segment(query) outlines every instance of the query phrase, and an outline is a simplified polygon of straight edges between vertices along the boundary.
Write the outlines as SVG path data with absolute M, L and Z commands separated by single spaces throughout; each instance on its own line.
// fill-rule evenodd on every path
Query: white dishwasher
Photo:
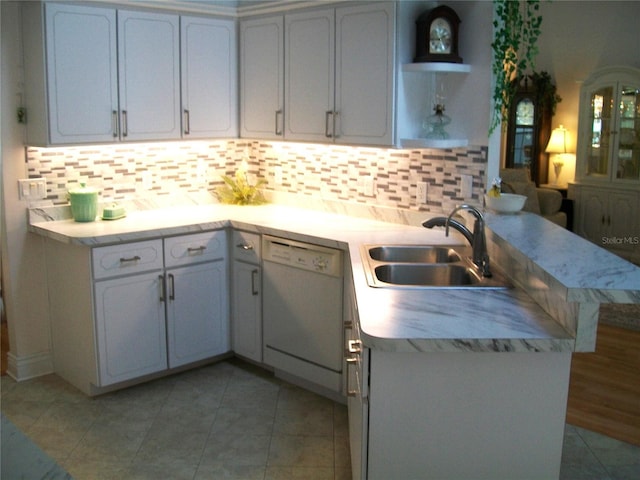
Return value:
M 341 391 L 343 352 L 343 272 L 342 251 L 317 245 L 298 242 L 263 234 L 262 246 L 263 260 L 263 362 L 274 368 L 277 373 L 282 372 L 337 392 Z

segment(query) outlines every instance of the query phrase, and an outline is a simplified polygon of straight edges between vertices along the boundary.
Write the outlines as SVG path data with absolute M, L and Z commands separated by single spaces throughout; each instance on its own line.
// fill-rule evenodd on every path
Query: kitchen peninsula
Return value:
M 461 237 L 446 237 L 442 231 L 275 205 L 242 207 L 211 205 L 133 212 L 120 221 L 81 223 L 40 210 L 31 210 L 30 231 L 45 237 L 49 253 L 59 248 L 89 251 L 93 248 L 224 229 L 274 235 L 348 251 L 345 263 L 345 322 L 352 322 L 350 336 L 362 342 L 359 371 L 365 375 L 346 380 L 357 393 L 349 398 L 351 449 L 354 478 L 557 478 L 559 472 L 570 365 L 572 351 L 593 351 L 599 303 L 640 303 L 640 269 L 530 213 L 505 216 L 486 214 L 487 234 L 492 262 L 505 272 L 515 286 L 505 290 L 430 290 L 369 288 L 359 251 L 362 244 L 462 244 Z

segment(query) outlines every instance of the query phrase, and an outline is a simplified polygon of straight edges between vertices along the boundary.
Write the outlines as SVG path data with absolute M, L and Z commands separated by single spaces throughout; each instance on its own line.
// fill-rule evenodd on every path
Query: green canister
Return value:
M 85 186 L 85 183 L 80 183 L 80 187 L 69 190 L 69 195 L 71 210 L 73 217 L 76 222 L 91 222 L 95 220 L 98 212 L 98 190 L 94 188 Z

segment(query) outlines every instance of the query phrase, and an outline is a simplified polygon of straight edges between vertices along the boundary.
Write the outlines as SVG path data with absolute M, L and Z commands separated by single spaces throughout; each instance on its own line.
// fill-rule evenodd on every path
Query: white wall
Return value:
M 23 143 L 24 127 L 17 123 L 16 109 L 21 103 L 21 94 L 23 82 L 19 2 L 1 1 L 0 5 L 1 11 L 1 114 L 2 218 L 2 242 L 3 294 L 9 326 L 10 353 L 9 360 L 9 374 L 15 377 L 25 378 L 53 371 L 49 355 L 50 345 L 47 295 L 44 274 L 44 257 L 42 239 L 27 232 L 26 215 L 26 204 L 18 199 L 17 179 L 27 177 Z

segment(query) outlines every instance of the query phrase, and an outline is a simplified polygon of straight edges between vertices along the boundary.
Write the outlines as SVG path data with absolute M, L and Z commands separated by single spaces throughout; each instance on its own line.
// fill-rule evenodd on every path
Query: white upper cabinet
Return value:
M 42 6 L 32 1 L 25 5 L 25 58 L 27 74 L 27 102 L 29 120 L 28 141 L 35 144 L 54 144 L 113 141 L 117 126 L 118 94 L 117 85 L 116 10 L 61 4 L 45 4 L 46 50 L 42 38 Z M 48 78 L 48 88 L 44 79 Z M 46 64 L 43 57 L 46 51 Z
M 212 19 L 201 17 L 181 17 L 182 125 L 182 135 L 184 139 L 195 138 L 232 137 L 237 136 L 237 89 L 236 28 L 234 20 Z
M 139 141 L 144 140 L 180 139 L 180 69 L 179 46 L 179 17 L 175 15 L 128 11 L 118 11 L 118 39 L 120 106 L 120 135 L 123 140 Z
M 368 4 L 335 8 L 307 10 L 282 16 L 244 20 L 241 25 L 240 71 L 241 85 L 241 137 L 371 145 L 394 145 L 394 118 L 395 4 L 391 2 L 375 2 Z
M 393 144 L 394 71 L 395 19 L 393 3 L 379 3 L 371 5 L 337 8 L 336 13 L 336 71 L 335 94 L 336 129 L 335 134 L 336 142 L 362 144 L 387 145 Z
M 285 139 L 331 142 L 350 144 L 393 145 L 393 130 L 395 7 L 391 2 L 377 3 L 287 15 L 285 21 Z
M 284 20 L 282 16 L 254 19 L 242 21 L 240 27 L 240 81 L 241 95 L 240 102 L 241 136 L 246 138 L 283 139 L 284 103 Z
M 327 141 L 333 138 L 334 110 L 334 46 L 335 36 L 334 9 L 323 10 L 285 15 L 285 138 L 291 140 Z

